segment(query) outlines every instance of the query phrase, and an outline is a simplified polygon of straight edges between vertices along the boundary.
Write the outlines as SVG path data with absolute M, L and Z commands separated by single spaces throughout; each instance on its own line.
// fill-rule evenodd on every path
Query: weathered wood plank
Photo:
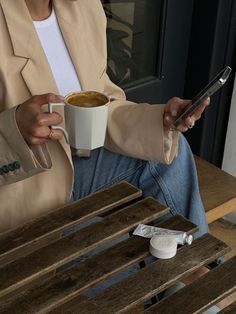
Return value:
M 89 287 L 107 279 L 118 272 L 142 260 L 149 255 L 148 244 L 149 240 L 138 237 L 133 237 L 118 244 L 102 253 L 96 255 L 68 270 L 63 273 L 58 273 L 54 278 L 50 278 L 42 284 L 34 286 L 33 288 L 13 297 L 1 302 L 0 313 L 14 313 L 16 309 L 22 314 L 25 313 L 29 314 L 37 312 L 44 313 L 56 308 L 69 300 L 70 301 Z M 197 229 L 195 225 L 181 216 L 176 216 L 158 225 L 161 227 L 176 230 L 183 230 L 189 233 L 193 233 Z M 63 313 L 64 311 L 61 306 L 59 310 Z
M 235 314 L 236 312 L 236 301 L 234 302 L 219 312 L 219 314 Z
M 130 231 L 139 223 L 147 223 L 167 213 L 170 210 L 150 197 L 133 204 L 125 208 L 106 217 L 101 221 L 88 226 L 69 236 L 61 239 L 56 242 L 12 263 L 0 269 L 0 297 L 18 290 L 40 280 L 40 277 L 44 278 L 53 274 L 56 269 L 84 254 Z
M 236 178 L 215 166 L 204 160 L 196 156 L 195 157 L 196 164 L 198 175 L 200 192 L 205 209 L 208 223 L 212 222 L 235 210 L 236 204 Z
M 141 196 L 142 192 L 137 188 L 126 182 L 121 182 L 117 184 L 101 191 L 96 192 L 73 203 L 67 205 L 35 220 L 29 223 L 19 227 L 13 230 L 0 235 L 0 266 L 1 266 L 21 257 L 29 254 L 59 239 L 69 232 L 73 232 L 73 227 L 87 219 L 103 213 L 128 202 Z
M 173 314 L 179 314 L 179 309 L 181 309 L 181 314 L 194 314 L 201 313 L 215 304 L 228 295 L 232 294 L 236 289 L 236 255 L 234 257 L 212 270 L 196 281 L 192 283 L 178 291 L 174 294 L 167 298 L 163 300 L 159 303 L 151 307 L 144 312 L 147 314 L 156 313 L 169 314 L 170 312 Z M 194 298 L 192 297 L 194 294 Z
M 138 272 L 105 290 L 104 292 L 95 297 L 90 299 L 86 302 L 82 302 L 78 308 L 75 306 L 70 307 L 70 303 L 68 301 L 68 309 L 65 313 L 78 313 L 82 314 L 91 313 L 120 313 L 124 311 L 127 311 L 136 305 L 148 299 L 157 294 L 171 285 L 176 281 L 187 275 L 206 264 L 212 261 L 218 257 L 224 255 L 229 249 L 226 244 L 218 240 L 209 234 L 205 234 L 193 242 L 191 246 L 185 246 L 179 249 L 177 254 L 174 258 L 167 260 L 158 260 L 152 264 L 142 269 Z M 60 313 L 60 307 L 56 310 Z

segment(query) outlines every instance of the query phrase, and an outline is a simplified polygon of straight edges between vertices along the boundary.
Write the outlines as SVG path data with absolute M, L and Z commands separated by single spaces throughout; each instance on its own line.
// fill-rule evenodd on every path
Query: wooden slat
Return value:
M 210 223 L 218 219 L 235 210 L 236 206 L 236 178 L 206 161 L 200 158 L 195 156 L 195 158 L 197 169 L 199 181 L 200 192 L 205 209 L 208 223 Z
M 59 239 L 69 232 L 73 232 L 73 227 L 87 219 L 103 213 L 128 202 L 141 196 L 142 192 L 137 188 L 126 182 L 122 182 L 103 190 L 92 194 L 73 203 L 67 205 L 61 208 L 13 230 L 0 235 L 0 266 L 1 266 L 23 256 L 27 255 Z
M 88 297 L 83 295 L 79 295 L 78 298 L 78 303 L 76 298 L 76 303 L 73 305 L 77 305 L 75 306 L 79 307 L 79 304 L 88 299 Z M 13 310 L 15 311 L 10 313 L 12 314 L 19 314 L 19 312 L 19 311 Z M 58 312 L 56 313 L 58 314 L 66 314 L 66 312 L 62 311 Z M 42 312 L 36 312 L 38 311 L 34 310 L 31 312 L 34 313 L 40 314 Z M 9 314 L 9 312 L 6 312 L 6 314 Z M 28 314 L 29 314 L 29 312 L 25 312 Z M 22 312 L 20 312 L 20 314 L 22 314 Z M 47 313 L 46 311 L 45 313 Z
M 115 313 L 125 311 L 128 313 L 131 308 L 157 294 L 168 287 L 176 281 L 187 275 L 206 264 L 212 261 L 218 257 L 224 255 L 229 249 L 226 244 L 218 240 L 209 234 L 205 234 L 193 242 L 191 246 L 185 246 L 180 248 L 177 254 L 174 258 L 167 260 L 158 260 L 152 264 L 133 274 L 126 279 L 110 287 L 100 294 L 93 298 L 91 298 L 86 302 L 81 302 L 78 310 L 73 304 L 72 308 L 68 302 L 68 309 L 65 313 L 78 313 L 82 314 L 91 313 Z M 60 307 L 56 310 L 60 313 Z
M 167 213 L 170 210 L 150 197 L 131 205 L 113 214 L 106 217 L 101 221 L 93 224 L 65 238 L 60 239 L 56 242 L 10 264 L 0 269 L 0 297 L 21 289 L 46 277 L 54 274 L 55 270 L 60 267 L 78 257 L 130 231 L 139 223 L 147 223 Z
M 141 196 L 142 192 L 140 190 L 126 182 L 121 182 L 109 188 L 99 191 L 66 206 L 16 229 L 5 233 L 0 236 L 0 266 L 3 263 L 8 262 L 7 259 L 16 258 L 20 256 L 24 256 L 29 253 L 58 239 L 69 232 L 73 232 L 73 226 L 78 224 L 89 218 L 94 217 Z
M 179 314 L 179 309 L 181 309 L 181 314 L 194 314 L 201 313 L 215 304 L 228 295 L 232 294 L 236 289 L 236 256 L 227 261 L 223 264 L 212 270 L 196 281 L 183 288 L 164 300 L 146 310 L 144 314 L 158 313 L 167 314 L 171 313 L 174 314 Z M 194 294 L 194 298 L 192 297 Z
M 42 284 L 35 286 L 31 289 L 24 292 L 16 296 L 1 302 L 0 313 L 13 313 L 16 308 L 21 314 L 26 313 L 44 313 L 56 308 L 69 300 L 70 301 L 89 287 L 107 279 L 122 270 L 142 260 L 149 255 L 148 244 L 150 240 L 139 237 L 133 237 L 118 244 L 102 253 L 96 255 L 81 263 L 69 270 L 68 270 L 63 273 L 58 273 L 54 278 L 50 278 Z M 181 216 L 175 216 L 157 226 L 177 230 L 183 230 L 188 233 L 192 233 L 196 231 L 196 225 L 195 225 Z M 62 307 L 59 311 L 63 312 Z
M 236 301 L 234 302 L 219 312 L 219 314 L 235 314 L 236 312 Z

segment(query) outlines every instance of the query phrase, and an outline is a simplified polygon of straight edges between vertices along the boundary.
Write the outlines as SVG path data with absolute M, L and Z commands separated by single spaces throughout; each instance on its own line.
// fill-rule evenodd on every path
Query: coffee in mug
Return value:
M 70 104 L 76 106 L 89 108 L 92 107 L 103 106 L 108 100 L 106 96 L 97 92 L 92 91 L 88 91 L 88 92 L 79 92 L 72 93 L 66 96 L 66 102 Z
M 70 146 L 76 149 L 92 150 L 103 146 L 105 140 L 107 124 L 108 110 L 109 98 L 104 94 L 94 91 L 83 91 L 79 92 L 74 92 L 65 96 L 65 102 L 59 104 L 49 103 L 49 112 L 52 112 L 52 108 L 55 106 L 64 106 L 65 110 L 65 129 L 60 126 L 52 126 L 52 128 L 62 130 Z

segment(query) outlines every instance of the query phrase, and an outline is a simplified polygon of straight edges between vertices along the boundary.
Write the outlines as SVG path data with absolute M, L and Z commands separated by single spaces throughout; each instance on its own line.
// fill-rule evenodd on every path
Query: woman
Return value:
M 193 126 L 209 103 L 209 99 L 203 103 L 197 111 L 174 130 L 171 129 L 172 122 L 184 109 L 189 104 L 188 100 L 173 98 L 164 105 L 135 104 L 126 100 L 123 91 L 112 83 L 106 74 L 106 20 L 100 0 L 82 0 L 78 1 L 64 0 L 25 0 L 18 1 L 0 0 L 0 29 L 1 47 L 0 70 L 0 200 L 0 232 L 6 231 L 67 203 L 120 180 L 126 180 L 141 188 L 146 196 L 151 195 L 171 208 L 171 214 L 179 213 L 190 219 L 199 226 L 198 236 L 208 231 L 204 210 L 199 194 L 195 167 L 191 151 L 183 136 L 178 134 Z M 84 158 L 77 155 L 71 156 L 71 150 L 65 141 L 60 130 L 52 130 L 49 126 L 63 123 L 64 119 L 63 111 L 59 109 L 51 114 L 45 112 L 45 106 L 49 102 L 61 102 L 65 94 L 79 89 L 88 90 L 95 90 L 105 93 L 112 99 L 109 109 L 108 129 L 105 147 L 92 151 L 90 158 Z
M 0 213 L 0 231 L 5 231 L 51 210 L 63 205 L 71 199 L 77 199 L 105 186 L 120 180 L 126 180 L 140 187 L 146 195 L 151 195 L 171 207 L 172 214 L 180 213 L 199 225 L 199 235 L 207 231 L 207 226 L 204 210 L 199 196 L 195 168 L 191 152 L 183 136 L 179 136 L 179 132 L 184 132 L 198 120 L 209 101 L 205 101 L 192 117 L 187 118 L 175 131 L 170 128 L 173 120 L 190 101 L 172 97 L 166 105 L 135 104 L 125 100 L 124 92 L 112 83 L 106 74 L 106 19 L 99 0 L 81 1 L 59 0 L 54 2 L 47 0 L 28 0 L 15 2 L 4 0 L 0 0 L 1 7 L 0 14 L 1 53 L 0 68 L 0 142 L 1 182 L 0 195 L 1 206 Z M 94 150 L 89 159 L 71 156 L 71 149 L 66 143 L 60 130 L 52 130 L 49 126 L 64 123 L 63 111 L 59 109 L 51 115 L 45 112 L 44 105 L 50 102 L 60 102 L 69 91 L 80 90 L 97 90 L 110 96 L 112 100 L 109 109 L 108 131 L 105 148 Z

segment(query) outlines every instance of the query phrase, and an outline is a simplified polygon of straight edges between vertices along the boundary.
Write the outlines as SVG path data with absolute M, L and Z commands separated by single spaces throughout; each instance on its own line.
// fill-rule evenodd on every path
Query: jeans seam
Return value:
M 127 171 L 123 172 L 123 173 L 116 177 L 110 182 L 101 186 L 100 186 L 95 190 L 97 191 L 101 189 L 106 188 L 108 186 L 112 185 L 117 182 L 119 182 L 126 179 L 128 177 L 139 170 L 140 168 L 144 167 L 143 162 L 141 165 L 135 168 L 130 169 Z
M 163 180 L 161 176 L 158 172 L 156 168 L 153 166 L 152 166 L 151 162 L 149 162 L 150 170 L 150 172 L 153 177 L 153 178 L 157 184 L 158 185 L 159 185 L 162 191 L 163 195 L 168 207 L 170 208 L 170 211 L 172 215 L 176 215 L 178 213 L 176 209 L 176 207 L 170 193 L 168 188 Z M 158 179 L 156 178 L 157 176 L 158 178 Z

